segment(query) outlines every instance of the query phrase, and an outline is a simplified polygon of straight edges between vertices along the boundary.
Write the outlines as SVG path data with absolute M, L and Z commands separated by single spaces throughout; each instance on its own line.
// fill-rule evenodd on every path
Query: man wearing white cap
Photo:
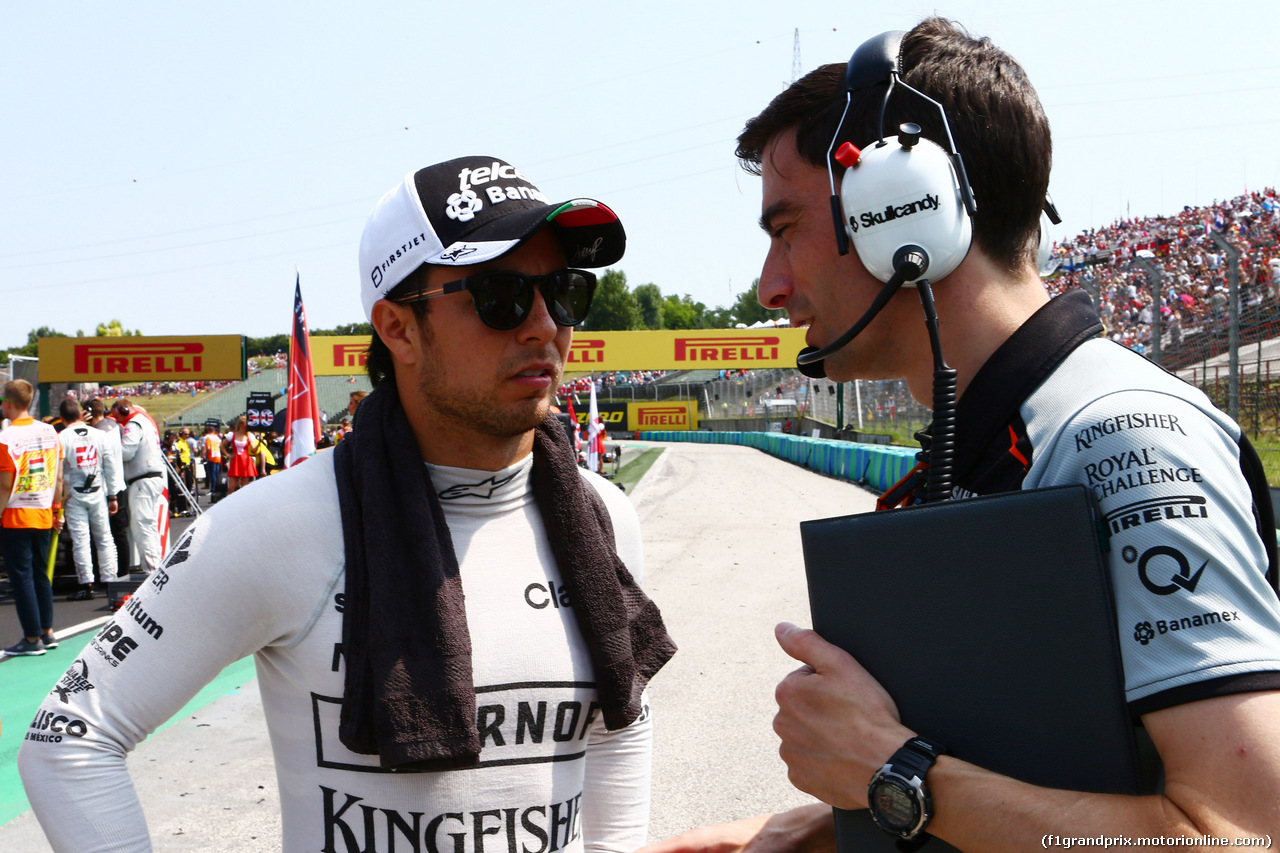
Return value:
M 130 784 L 119 758 L 228 663 L 253 652 L 280 782 L 284 849 L 343 851 L 411 849 L 622 851 L 646 840 L 651 728 L 645 685 L 675 650 L 655 607 L 638 587 L 642 561 L 637 517 L 624 495 L 579 467 L 550 408 L 576 325 L 586 317 L 595 285 L 594 274 L 568 264 L 602 267 L 622 257 L 625 234 L 613 211 L 590 199 L 554 205 L 514 167 L 490 157 L 466 157 L 413 172 L 380 200 L 366 226 L 360 253 L 361 297 L 374 330 L 367 367 L 376 389 L 360 405 L 361 426 L 335 448 L 220 503 L 193 524 L 167 561 L 84 653 L 94 673 L 92 694 L 51 695 L 44 707 L 85 721 L 84 736 L 26 743 L 19 760 L 32 805 L 56 850 L 149 850 L 146 826 L 136 799 L 100 793 Z

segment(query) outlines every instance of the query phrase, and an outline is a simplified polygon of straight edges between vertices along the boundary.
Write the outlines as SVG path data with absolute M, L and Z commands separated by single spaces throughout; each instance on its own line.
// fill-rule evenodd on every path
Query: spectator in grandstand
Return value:
M 778 685 L 776 729 L 792 783 L 833 807 L 872 810 L 908 850 L 927 840 L 922 825 L 958 849 L 1030 851 L 1050 832 L 1066 836 L 1259 836 L 1276 833 L 1280 780 L 1280 616 L 1275 589 L 1275 527 L 1260 464 L 1238 428 L 1200 393 L 1098 335 L 1102 328 L 1085 293 L 1074 291 L 1051 301 L 1036 274 L 1036 245 L 1050 168 L 1050 127 L 1023 69 L 988 40 L 975 40 L 951 22 L 931 17 L 881 53 L 889 58 L 864 77 L 843 120 L 845 63 L 821 67 L 796 82 L 746 125 L 737 152 L 746 169 L 763 175 L 763 225 L 771 241 L 759 283 L 759 299 L 767 309 L 785 309 L 815 347 L 832 345 L 882 293 L 889 302 L 859 336 L 824 359 L 832 380 L 903 375 L 917 400 L 930 400 L 934 362 L 916 292 L 894 294 L 868 272 L 856 251 L 838 255 L 830 209 L 830 151 L 842 141 L 866 147 L 875 142 L 892 63 L 901 63 L 903 82 L 941 103 L 978 202 L 968 254 L 933 287 L 945 355 L 959 375 L 954 493 L 965 496 L 1072 483 L 1091 486 L 1104 512 L 1181 500 L 1203 503 L 1208 515 L 1189 524 L 1159 519 L 1113 531 L 1109 548 L 1128 701 L 1164 760 L 1165 787 L 1142 797 L 1078 793 L 1025 784 L 942 754 L 899 720 L 892 698 L 847 654 L 810 631 L 783 623 L 776 632 L 782 649 L 805 665 Z M 830 809 L 818 806 L 687 834 L 646 853 L 831 848 Z M 883 127 L 914 121 L 928 138 L 947 144 L 941 121 L 930 105 L 895 85 Z M 1202 583 L 1172 584 L 1167 562 L 1144 586 L 1133 564 L 1140 554 L 1167 555 L 1204 573 Z M 1145 619 L 1226 611 L 1240 615 L 1230 620 L 1197 620 L 1196 627 L 1147 642 Z M 894 798 L 868 795 L 887 763 L 915 782 Z M 1150 485 L 1155 467 L 1186 472 L 1175 491 Z M 1129 459 L 1135 464 L 1113 478 L 1099 473 L 1099 462 Z M 856 168 L 889 168 L 866 161 Z
M 253 480 L 259 473 L 256 461 L 260 449 L 258 439 L 248 428 L 247 417 L 242 415 L 236 419 L 231 435 L 224 442 L 223 453 L 229 460 L 227 471 L 228 485 L 228 496 Z
M 168 549 L 169 524 L 168 513 L 169 507 L 165 466 L 158 427 L 146 410 L 125 397 L 116 401 L 111 414 L 120 423 L 124 478 L 127 486 L 130 519 L 129 528 L 131 551 L 137 554 L 142 572 L 149 574 L 157 568 Z
M 118 566 L 116 547 L 111 535 L 109 517 L 118 511 L 117 499 L 108 485 L 119 481 L 121 475 L 116 468 L 121 462 L 119 455 L 107 452 L 108 434 L 91 427 L 83 421 L 79 402 L 67 398 L 60 405 L 60 416 L 67 426 L 59 435 L 63 456 L 64 516 L 67 532 L 71 537 L 72 551 L 80 587 L 68 596 L 68 600 L 92 600 L 94 596 L 94 577 L 93 554 L 96 549 L 100 576 L 104 584 L 115 580 Z
M 1240 326 L 1245 329 L 1274 319 L 1280 308 L 1269 284 L 1270 277 L 1266 262 L 1280 245 L 1280 220 L 1276 216 L 1275 189 L 1270 188 L 1206 207 L 1186 207 L 1176 215 L 1120 220 L 1110 226 L 1064 240 L 1054 251 L 1062 259 L 1064 272 L 1050 283 L 1050 292 L 1056 295 L 1076 286 L 1084 286 L 1094 298 L 1104 322 L 1119 340 L 1136 336 L 1150 343 L 1151 330 L 1126 310 L 1136 293 L 1145 299 L 1150 284 L 1145 275 L 1128 268 L 1137 250 L 1153 250 L 1165 272 L 1165 304 L 1183 307 L 1179 340 L 1170 340 L 1163 359 L 1178 358 L 1184 340 L 1196 343 L 1198 356 L 1209 357 L 1225 349 L 1225 296 L 1213 310 L 1214 287 L 1225 286 L 1226 265 L 1212 237 L 1216 233 L 1223 235 L 1240 251 L 1241 313 Z
M 485 849 L 630 851 L 646 839 L 652 730 L 645 684 L 675 651 L 656 610 L 638 586 L 642 560 L 638 520 L 627 498 L 602 478 L 581 472 L 549 407 L 572 342 L 572 327 L 587 316 L 595 275 L 567 264 L 602 267 L 621 258 L 626 235 L 612 210 L 589 199 L 553 204 L 518 171 L 492 157 L 467 157 L 414 172 L 379 201 L 365 228 L 360 257 L 362 299 L 374 332 L 367 365 L 375 390 L 360 405 L 361 425 L 332 452 L 319 454 L 218 505 L 193 524 L 166 566 L 99 635 L 133 642 L 119 668 L 93 665 L 92 697 L 72 696 L 85 736 L 28 742 L 19 759 L 28 796 L 55 850 L 148 849 L 146 824 L 121 757 L 231 661 L 256 652 L 265 716 L 278 763 L 285 850 L 392 849 Z M 45 708 L 67 714 L 56 690 Z
M 29 411 L 34 395 L 34 387 L 28 382 L 18 378 L 5 384 L 0 409 L 9 424 L 0 434 L 0 540 L 0 550 L 24 636 L 1 652 L 5 656 L 39 656 L 58 645 L 52 629 L 53 617 L 52 587 L 46 569 L 52 531 L 62 528 L 60 496 L 62 477 L 61 443 L 53 427 L 31 418 Z

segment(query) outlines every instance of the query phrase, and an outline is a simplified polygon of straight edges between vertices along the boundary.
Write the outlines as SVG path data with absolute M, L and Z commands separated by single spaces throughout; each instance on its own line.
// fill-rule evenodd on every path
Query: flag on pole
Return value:
M 587 469 L 598 474 L 602 468 L 602 459 L 604 447 L 604 425 L 599 416 L 594 379 L 591 383 L 591 392 L 588 419 L 587 454 Z
M 300 272 L 296 284 L 289 363 L 286 410 L 284 467 L 289 468 L 316 453 L 321 428 L 307 326 L 300 289 Z
M 570 394 L 566 396 L 567 404 L 567 409 L 571 420 L 573 431 L 573 445 L 575 456 L 580 451 L 582 442 L 580 426 L 574 406 L 573 396 Z

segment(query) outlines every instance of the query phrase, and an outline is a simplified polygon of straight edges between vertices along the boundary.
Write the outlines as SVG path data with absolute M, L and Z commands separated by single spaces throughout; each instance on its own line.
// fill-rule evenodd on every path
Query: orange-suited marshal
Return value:
M 61 484 L 62 450 L 57 434 L 50 425 L 34 420 L 28 413 L 34 394 L 33 386 L 24 380 L 13 380 L 5 385 L 0 406 L 9 426 L 0 433 L 0 500 L 4 501 L 0 522 L 0 545 L 24 636 L 15 644 L 4 649 L 4 656 L 44 655 L 47 646 L 56 646 L 52 630 L 53 613 L 51 584 L 46 569 L 52 529 L 61 524 L 58 501 Z

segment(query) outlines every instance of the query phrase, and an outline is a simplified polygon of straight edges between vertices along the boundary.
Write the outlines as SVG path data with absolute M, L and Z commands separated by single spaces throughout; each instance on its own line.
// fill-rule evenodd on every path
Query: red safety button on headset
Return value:
M 850 142 L 845 142 L 839 147 L 834 155 L 834 159 L 846 168 L 850 168 L 857 164 L 861 156 L 861 151 Z

